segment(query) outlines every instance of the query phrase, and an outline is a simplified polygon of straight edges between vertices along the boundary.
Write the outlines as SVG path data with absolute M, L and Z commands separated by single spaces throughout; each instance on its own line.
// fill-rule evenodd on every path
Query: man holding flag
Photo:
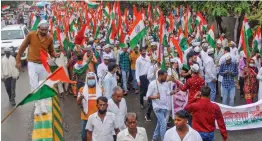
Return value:
M 16 57 L 16 65 L 17 69 L 21 70 L 21 57 L 27 47 L 29 47 L 27 60 L 28 62 L 28 68 L 29 78 L 31 89 L 32 92 L 35 88 L 37 88 L 39 81 L 44 80 L 47 78 L 48 74 L 49 71 L 50 73 L 50 69 L 47 63 L 47 60 L 42 59 L 44 58 L 47 59 L 47 57 L 43 57 L 43 56 L 39 54 L 46 54 L 47 51 L 50 55 L 50 56 L 55 58 L 56 56 L 54 49 L 53 43 L 53 39 L 49 33 L 48 35 L 48 30 L 49 26 L 48 22 L 46 20 L 42 20 L 38 25 L 38 29 L 37 31 L 33 31 L 28 34 L 20 47 Z M 43 114 L 47 114 L 47 110 L 43 103 L 44 102 L 36 101 L 35 106 L 36 106 L 35 115 Z

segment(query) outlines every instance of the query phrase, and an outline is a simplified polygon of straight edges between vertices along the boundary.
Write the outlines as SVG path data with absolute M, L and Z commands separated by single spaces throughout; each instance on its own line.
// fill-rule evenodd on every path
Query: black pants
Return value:
M 148 102 L 149 106 L 147 112 L 147 117 L 150 117 L 151 113 L 153 109 L 152 104 L 152 100 L 149 99 L 148 101 L 149 103 Z
M 143 97 L 147 95 L 146 94 L 148 89 L 149 82 L 147 78 L 147 75 L 141 75 L 143 76 L 139 76 L 140 82 L 140 104 L 144 106 L 144 102 Z
M 77 82 L 76 87 L 76 96 L 78 96 L 79 89 L 85 85 L 85 83 L 83 82 Z
M 14 101 L 15 99 L 16 94 L 15 93 L 16 83 L 16 79 L 14 79 L 11 77 L 8 78 L 4 81 L 6 89 L 9 99 L 9 101 Z
M 244 90 L 243 92 L 244 86 L 244 77 L 240 77 L 239 80 L 240 92 L 240 96 L 244 96 Z

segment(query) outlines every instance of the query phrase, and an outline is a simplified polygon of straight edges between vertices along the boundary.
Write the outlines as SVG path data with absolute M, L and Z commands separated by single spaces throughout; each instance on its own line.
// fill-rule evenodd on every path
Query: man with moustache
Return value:
M 117 122 L 115 116 L 116 115 L 112 113 L 107 111 L 108 105 L 108 99 L 105 97 L 101 96 L 96 100 L 97 104 L 98 111 L 93 114 L 89 116 L 88 121 L 86 126 L 86 130 L 88 130 L 87 135 L 87 141 L 112 141 L 114 140 L 113 135 L 113 131 L 115 131 L 116 135 L 118 134 L 119 130 L 117 126 Z
M 124 120 L 127 113 L 127 108 L 126 101 L 123 97 L 123 92 L 124 92 L 122 88 L 118 86 L 117 86 L 113 88 L 113 91 L 112 98 L 108 100 L 108 109 L 107 107 L 108 112 L 111 112 L 115 114 L 116 119 L 117 123 L 117 127 L 119 127 L 120 131 L 124 130 L 126 128 Z M 116 135 L 114 135 L 114 140 L 116 139 Z
M 53 43 L 53 39 L 50 34 L 48 34 L 49 25 L 47 21 L 46 20 L 42 20 L 38 25 L 38 27 L 37 31 L 33 31 L 28 34 L 20 47 L 16 57 L 16 65 L 17 69 L 21 70 L 21 57 L 27 47 L 29 47 L 28 52 L 27 60 L 28 62 L 28 66 L 29 80 L 31 88 L 31 92 L 32 91 L 36 89 L 39 83 L 39 81 L 44 80 L 47 78 L 48 74 L 44 67 L 43 66 L 40 57 L 40 51 L 42 50 L 50 54 L 51 57 L 56 58 L 58 55 L 55 53 Z M 35 115 L 46 114 L 47 114 L 47 109 L 45 105 L 44 100 L 40 100 L 35 102 L 36 109 L 35 110 Z
M 147 92 L 148 88 L 149 82 L 147 78 L 147 74 L 148 70 L 151 65 L 151 61 L 149 56 L 146 55 L 146 48 L 141 48 L 140 51 L 140 55 L 136 61 L 136 77 L 137 83 L 140 88 L 140 105 L 143 110 L 144 106 L 144 101 L 143 99 Z
M 125 120 L 125 121 L 127 128 L 123 130 L 119 133 L 117 137 L 117 141 L 148 141 L 147 134 L 145 128 L 141 127 L 137 127 L 138 119 L 136 113 L 127 113 Z
M 189 113 L 184 110 L 181 110 L 177 112 L 176 111 L 174 123 L 175 125 L 174 127 L 166 131 L 166 133 L 163 141 L 202 141 L 202 139 L 199 133 L 188 125 L 187 123 L 190 115 L 189 114 Z

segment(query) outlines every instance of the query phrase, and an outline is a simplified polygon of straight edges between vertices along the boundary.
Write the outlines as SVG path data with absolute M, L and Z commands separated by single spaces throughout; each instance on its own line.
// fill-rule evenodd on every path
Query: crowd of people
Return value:
M 76 98 L 76 102 L 81 110 L 80 117 L 82 122 L 81 127 L 81 137 L 83 141 L 89 141 L 93 140 L 100 141 L 122 141 L 126 140 L 139 141 L 148 141 L 146 130 L 142 127 L 137 127 L 138 122 L 136 113 L 129 112 L 124 95 L 129 95 L 136 94 L 140 95 L 139 105 L 141 109 L 147 108 L 147 112 L 144 119 L 150 123 L 152 110 L 157 118 L 156 126 L 152 140 L 175 141 L 213 141 L 216 127 L 215 120 L 216 120 L 224 141 L 228 139 L 225 123 L 220 109 L 218 105 L 212 102 L 221 94 L 223 104 L 231 106 L 235 106 L 235 101 L 236 89 L 240 88 L 240 96 L 245 99 L 246 105 L 255 102 L 256 97 L 262 99 L 262 77 L 261 58 L 259 52 L 254 52 L 251 58 L 247 57 L 243 51 L 240 51 L 236 43 L 227 39 L 225 34 L 221 35 L 222 39 L 220 38 L 216 40 L 216 48 L 211 47 L 207 39 L 205 34 L 201 40 L 196 38 L 196 31 L 189 35 L 186 43 L 187 49 L 183 51 L 182 57 L 177 49 L 169 44 L 161 49 L 162 45 L 156 38 L 149 26 L 149 24 L 145 24 L 148 29 L 142 41 L 133 48 L 130 47 L 130 37 L 126 34 L 125 44 L 121 45 L 122 42 L 116 38 L 112 42 L 107 42 L 107 37 L 109 25 L 101 25 L 98 38 L 92 30 L 84 30 L 84 36 L 76 35 L 73 40 L 74 47 L 71 49 L 66 49 L 65 45 L 52 35 L 48 33 L 50 29 L 50 20 L 41 20 L 36 31 L 30 32 L 20 47 L 16 57 L 16 68 L 21 69 L 21 55 L 29 45 L 28 62 L 28 70 L 30 79 L 31 91 L 37 87 L 38 81 L 46 78 L 48 74 L 42 64 L 40 57 L 40 49 L 44 49 L 49 55 L 48 63 L 53 73 L 57 67 L 63 66 L 71 80 L 75 80 L 77 85 L 58 83 L 58 94 L 62 97 L 67 94 L 73 94 Z M 8 55 L 9 50 L 5 49 L 6 54 L 2 60 L 2 80 L 6 83 L 6 87 L 10 100 L 14 99 L 12 88 L 12 80 L 17 78 L 17 75 L 6 69 L 3 69 L 3 65 L 8 66 L 7 68 L 14 69 L 14 59 Z M 184 91 L 188 96 L 188 102 L 185 108 L 175 113 L 174 122 L 175 126 L 171 128 L 167 126 L 172 112 L 172 97 L 179 91 Z M 36 104 L 35 115 L 46 114 L 47 110 L 39 100 Z M 168 37 L 179 39 L 178 34 L 175 30 L 170 32 Z M 160 59 L 158 53 L 162 53 Z M 133 101 L 135 105 L 139 101 Z M 132 23 L 132 18 L 128 22 Z M 149 22 L 146 18 L 145 23 Z M 52 19 L 54 15 L 49 17 Z

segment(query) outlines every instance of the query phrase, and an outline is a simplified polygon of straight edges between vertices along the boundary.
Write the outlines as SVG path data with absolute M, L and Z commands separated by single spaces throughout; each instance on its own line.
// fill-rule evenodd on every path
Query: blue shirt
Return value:
M 238 75 L 237 64 L 232 62 L 229 64 L 223 63 L 220 67 L 219 74 L 224 77 L 223 78 L 221 85 L 225 88 L 230 88 L 235 87 L 234 77 Z M 226 72 L 229 71 L 233 73 L 229 74 Z

